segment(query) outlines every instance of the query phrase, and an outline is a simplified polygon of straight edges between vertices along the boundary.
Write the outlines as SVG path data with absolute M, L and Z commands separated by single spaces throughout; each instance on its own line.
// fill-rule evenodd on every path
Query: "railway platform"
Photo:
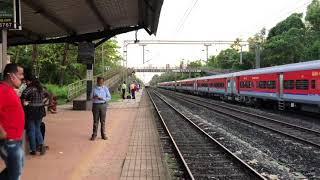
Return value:
M 109 104 L 107 114 L 107 121 L 106 125 L 108 140 L 103 140 L 99 137 L 94 141 L 89 141 L 92 129 L 92 115 L 91 111 L 76 111 L 72 110 L 72 103 L 58 107 L 59 112 L 56 114 L 49 114 L 45 117 L 46 129 L 46 143 L 50 148 L 44 156 L 39 155 L 35 156 L 26 155 L 23 173 L 22 180 L 58 180 L 85 180 L 142 179 L 168 179 L 166 168 L 162 156 L 159 138 L 146 93 L 141 91 L 136 94 L 136 99 L 129 99 L 123 100 Z M 0 169 L 4 168 L 3 161 L 0 161 Z

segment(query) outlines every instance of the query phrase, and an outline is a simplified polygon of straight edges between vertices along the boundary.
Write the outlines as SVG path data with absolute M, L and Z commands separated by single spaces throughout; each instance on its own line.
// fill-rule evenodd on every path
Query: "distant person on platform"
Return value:
M 127 87 L 125 80 L 121 86 L 122 96 L 123 99 L 125 99 L 125 95 Z
M 22 136 L 23 134 L 25 121 L 24 116 L 24 112 L 19 98 L 14 89 L 18 89 L 21 85 L 21 81 L 24 77 L 23 72 L 23 68 L 17 65 L 18 64 L 7 64 L 3 72 L 3 77 L 4 81 L 0 83 L 0 155 L 4 162 L 6 167 L 0 174 L 0 180 L 19 180 L 22 173 L 24 162 L 24 153 L 22 145 Z
M 92 107 L 93 119 L 93 132 L 90 140 L 92 141 L 96 139 L 99 122 L 100 120 L 101 126 L 101 137 L 103 140 L 107 140 L 105 129 L 106 116 L 107 106 L 108 101 L 111 100 L 111 96 L 109 91 L 107 87 L 105 86 L 104 85 L 104 78 L 98 76 L 97 81 L 97 86 L 94 87 L 92 91 L 91 96 L 93 103 Z
M 136 86 L 134 82 L 130 85 L 131 96 L 132 94 L 132 99 L 135 99 L 135 96 Z

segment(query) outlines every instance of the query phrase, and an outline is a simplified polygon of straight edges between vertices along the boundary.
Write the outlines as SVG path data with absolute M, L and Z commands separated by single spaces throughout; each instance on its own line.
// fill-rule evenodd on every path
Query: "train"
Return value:
M 157 87 L 165 89 L 209 97 L 217 97 L 223 100 L 232 101 L 253 105 L 270 104 L 279 109 L 280 110 L 291 109 L 298 109 L 303 111 L 320 112 L 320 60 L 313 60 L 315 61 L 310 61 L 263 68 L 247 70 L 237 72 L 187 79 L 182 80 L 158 83 Z

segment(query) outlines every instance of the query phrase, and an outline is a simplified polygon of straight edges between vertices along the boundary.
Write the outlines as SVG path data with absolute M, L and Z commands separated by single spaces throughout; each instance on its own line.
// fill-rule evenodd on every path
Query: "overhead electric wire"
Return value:
M 295 7 L 295 8 L 291 10 L 286 12 L 287 13 L 282 13 L 284 11 L 282 11 L 281 10 L 281 14 L 272 20 L 273 22 L 273 20 L 277 20 L 277 22 L 279 22 L 278 18 L 279 20 L 281 17 L 281 21 L 283 17 L 287 17 L 297 10 L 298 9 L 303 7 L 306 6 L 306 5 L 311 3 L 312 1 L 313 0 L 309 0 L 309 1 L 301 5 L 298 5 L 298 7 Z
M 192 6 L 185 11 L 184 15 L 181 19 L 181 20 L 177 29 L 177 32 L 179 32 L 184 25 L 186 21 L 187 17 L 188 18 L 196 4 L 197 4 L 198 0 L 194 0 Z
M 281 17 L 287 17 L 293 13 L 293 12 L 302 7 L 308 4 L 311 4 L 312 0 L 309 0 L 309 1 L 301 5 L 298 5 L 298 7 L 295 7 L 295 8 L 291 10 L 286 12 L 287 13 L 281 13 L 285 11 L 284 10 L 289 9 L 287 8 L 283 8 L 280 12 L 281 14 L 276 17 L 272 19 L 272 23 L 269 24 L 274 24 L 273 21 L 276 21 L 276 23 L 280 23 L 278 22 L 283 21 L 283 18 Z M 266 28 L 266 30 L 268 33 L 271 29 L 272 28 L 268 29 Z M 263 27 L 267 27 L 266 26 L 265 24 Z M 281 19 L 281 20 L 278 19 L 282 18 Z M 270 20 L 269 22 L 271 22 Z

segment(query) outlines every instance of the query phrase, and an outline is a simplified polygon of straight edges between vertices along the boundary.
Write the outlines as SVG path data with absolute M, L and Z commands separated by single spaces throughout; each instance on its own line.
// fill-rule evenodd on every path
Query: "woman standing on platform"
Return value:
M 40 151 L 40 155 L 41 155 L 45 154 L 46 148 L 45 150 L 44 141 L 41 132 L 40 128 L 42 120 L 42 119 L 45 115 L 46 114 L 44 105 L 43 100 L 47 95 L 43 90 L 42 86 L 38 78 L 34 77 L 25 78 L 28 82 L 29 80 L 28 86 L 23 92 L 21 96 L 22 103 L 25 108 L 26 120 L 26 125 L 27 133 L 29 140 L 31 152 L 29 153 L 32 155 L 36 155 L 37 148 L 37 146 Z

